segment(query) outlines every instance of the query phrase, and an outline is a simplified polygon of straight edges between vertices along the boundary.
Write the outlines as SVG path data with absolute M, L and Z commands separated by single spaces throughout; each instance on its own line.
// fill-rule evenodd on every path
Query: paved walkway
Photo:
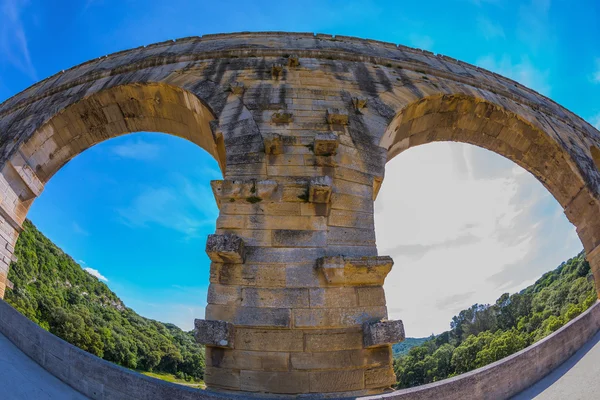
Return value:
M 531 399 L 542 400 L 589 400 L 600 399 L 600 331 L 594 337 L 569 359 L 555 370 L 533 386 L 513 398 L 512 400 L 527 400 Z
M 87 400 L 89 399 L 73 389 L 52 375 L 19 350 L 14 344 L 7 339 L 4 335 L 0 334 L 0 399 L 5 400 Z

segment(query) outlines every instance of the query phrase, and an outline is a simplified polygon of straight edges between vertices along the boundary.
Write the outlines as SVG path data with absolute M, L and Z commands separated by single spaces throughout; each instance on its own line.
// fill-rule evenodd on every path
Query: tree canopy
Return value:
M 506 293 L 499 297 L 495 304 L 475 304 L 452 318 L 450 325 L 451 329 L 437 336 L 433 336 L 423 344 L 411 348 L 408 353 L 395 359 L 394 364 L 398 388 L 406 388 L 433 382 L 467 372 L 499 360 L 520 350 L 547 336 L 590 307 L 596 301 L 597 296 L 589 265 L 583 252 L 577 256 L 561 264 L 558 268 L 545 274 L 534 284 L 519 292 L 511 295 Z
M 5 300 L 23 314 L 45 329 L 84 350 L 125 367 L 144 371 L 167 372 L 187 380 L 203 378 L 205 366 L 204 349 L 195 342 L 192 332 L 185 332 L 172 324 L 167 324 L 142 317 L 129 308 L 102 282 L 82 269 L 80 265 L 43 235 L 28 219 L 16 244 L 15 253 L 18 261 L 11 264 L 8 278 L 14 283 L 14 289 L 7 291 Z

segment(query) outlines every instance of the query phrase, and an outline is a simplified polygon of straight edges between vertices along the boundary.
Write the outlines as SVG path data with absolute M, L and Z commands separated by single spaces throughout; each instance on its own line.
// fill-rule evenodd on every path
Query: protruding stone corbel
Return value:
M 263 135 L 265 153 L 271 155 L 276 155 L 283 154 L 283 146 L 282 135 L 275 133 L 267 133 Z
M 348 125 L 348 113 L 344 110 L 329 108 L 326 112 L 326 119 L 328 124 L 337 125 Z
M 359 97 L 353 97 L 352 99 L 352 103 L 356 112 L 359 113 L 367 106 L 367 98 Z
M 232 234 L 209 234 L 206 245 L 206 252 L 211 260 L 211 261 L 220 263 L 243 264 L 245 260 L 245 247 L 243 239 L 236 235 Z
M 233 82 L 229 84 L 229 91 L 234 94 L 236 95 L 240 95 L 244 93 L 245 87 L 243 82 Z
M 256 203 L 265 200 L 271 200 L 275 194 L 278 185 L 276 181 L 270 180 L 241 179 L 237 180 L 226 179 L 228 180 L 215 180 L 211 181 L 211 187 L 219 209 L 224 202 L 234 202 L 239 200 L 252 203 Z
M 333 133 L 320 133 L 315 136 L 314 147 L 314 154 L 318 156 L 330 156 L 336 154 L 339 143 L 339 138 L 337 134 Z
M 283 77 L 283 65 L 278 63 L 276 63 L 272 65 L 271 69 L 272 79 L 278 80 Z
M 312 177 L 309 184 L 308 201 L 314 203 L 329 203 L 331 197 L 332 189 L 332 178 L 328 176 Z
M 296 55 L 290 55 L 288 58 L 288 66 L 291 67 L 297 67 L 300 65 L 299 61 L 299 57 Z
M 215 320 L 207 320 L 195 319 L 195 326 L 194 335 L 197 342 L 203 345 L 216 347 L 233 348 L 234 346 L 234 326 L 230 322 Z
M 273 114 L 271 118 L 271 122 L 281 124 L 285 123 L 289 123 L 293 121 L 293 114 L 288 112 L 286 112 L 283 110 L 279 110 L 279 111 Z
M 355 286 L 362 285 L 379 286 L 383 285 L 385 278 L 390 271 L 393 265 L 393 260 L 388 256 L 353 257 L 335 256 L 330 256 L 317 259 L 317 269 L 321 270 L 328 284 L 334 286 L 344 286 L 342 285 Z
M 363 344 L 364 348 L 376 347 L 386 345 L 390 345 L 401 342 L 405 340 L 405 333 L 402 320 L 393 321 L 385 320 L 374 322 L 367 322 L 362 325 L 363 333 Z

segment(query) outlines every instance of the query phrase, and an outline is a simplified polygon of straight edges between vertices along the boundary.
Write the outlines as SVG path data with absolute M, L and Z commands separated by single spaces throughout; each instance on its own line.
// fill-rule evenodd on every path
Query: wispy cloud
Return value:
M 89 232 L 81 227 L 77 222 L 73 222 L 72 224 L 72 228 L 75 233 L 84 236 L 89 236 Z
M 159 157 L 161 149 L 159 145 L 147 142 L 140 138 L 135 138 L 123 143 L 112 147 L 111 151 L 119 157 L 143 161 L 149 161 L 157 159 Z
M 476 63 L 479 66 L 510 78 L 547 96 L 550 96 L 551 88 L 549 81 L 549 70 L 541 70 L 535 67 L 527 56 L 522 56 L 518 62 L 513 62 L 512 57 L 506 53 L 501 58 L 497 58 L 493 55 L 489 54 L 478 59 Z
M 391 255 L 396 264 L 385 281 L 386 294 L 390 317 L 403 319 L 409 335 L 419 337 L 447 329 L 451 317 L 474 302 L 483 303 L 492 302 L 505 291 L 514 292 L 581 249 L 581 244 L 559 205 L 542 185 L 530 174 L 510 161 L 474 146 L 442 143 L 435 143 L 410 149 L 390 162 L 386 168 L 386 179 L 376 202 L 375 215 L 377 241 L 380 254 Z
M 0 24 L 0 62 L 3 59 L 26 75 L 32 80 L 37 81 L 37 74 L 33 64 L 29 50 L 27 38 L 23 22 L 21 17 L 28 4 L 28 0 L 0 0 L 0 20 L 2 20 L 2 24 Z
M 598 114 L 590 118 L 589 121 L 596 129 L 600 130 L 600 113 L 598 113 Z
M 421 49 L 425 50 L 432 51 L 434 44 L 434 43 L 433 39 L 429 36 L 425 35 L 415 34 L 414 33 L 409 36 L 410 44 L 415 47 Z
M 182 176 L 172 178 L 173 186 L 146 187 L 134 198 L 130 206 L 117 210 L 123 223 L 133 228 L 146 227 L 156 225 L 182 232 L 186 239 L 196 237 L 201 228 L 215 223 L 218 212 L 212 192 L 203 185 L 193 182 Z
M 498 38 L 505 38 L 504 28 L 499 24 L 493 22 L 485 17 L 481 16 L 477 18 L 477 25 L 479 30 L 487 40 Z
M 542 49 L 546 51 L 549 45 L 554 42 L 554 39 L 552 30 L 553 24 L 549 22 L 549 13 L 551 6 L 551 0 L 531 0 L 529 1 L 523 1 L 520 5 L 518 11 L 518 25 L 517 34 L 520 40 L 529 46 L 530 51 L 535 52 Z
M 593 83 L 595 83 L 600 84 L 600 58 L 597 58 L 595 61 L 595 69 L 592 75 L 591 79 Z
M 83 268 L 86 272 L 100 280 L 107 282 L 108 282 L 108 279 L 104 276 L 97 270 L 89 267 L 84 267 L 86 268 Z

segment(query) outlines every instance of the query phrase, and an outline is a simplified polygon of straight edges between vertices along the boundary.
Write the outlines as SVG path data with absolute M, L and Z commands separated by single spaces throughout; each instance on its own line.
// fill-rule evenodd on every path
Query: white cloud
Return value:
M 157 159 L 160 154 L 160 146 L 152 143 L 149 143 L 140 138 L 135 138 L 123 143 L 112 147 L 111 151 L 120 157 L 125 158 L 143 161 L 148 161 Z
M 126 208 L 116 210 L 124 223 L 132 228 L 145 227 L 156 225 L 182 232 L 186 239 L 196 237 L 200 229 L 205 226 L 214 224 L 218 215 L 218 210 L 211 190 L 207 189 L 204 185 L 190 182 L 187 178 L 181 176 L 172 178 L 172 186 L 152 187 L 143 188 L 140 194 L 134 198 L 130 206 Z
M 476 63 L 479 66 L 512 79 L 526 86 L 535 90 L 544 95 L 549 96 L 551 91 L 551 87 L 548 81 L 549 77 L 549 70 L 539 70 L 532 64 L 527 56 L 522 56 L 520 61 L 513 63 L 511 55 L 505 54 L 497 60 L 494 55 L 490 54 L 478 59 Z
M 83 268 L 86 272 L 100 280 L 107 282 L 108 282 L 108 279 L 104 276 L 97 270 L 89 267 L 85 267 L 87 268 Z
M 32 80 L 37 81 L 37 74 L 31 59 L 25 29 L 21 17 L 25 8 L 28 4 L 28 0 L 4 0 L 0 5 L 0 20 L 3 22 L 0 25 L 0 61 L 4 60 L 28 76 Z
M 409 36 L 410 44 L 413 46 L 417 48 L 425 50 L 432 51 L 434 43 L 433 39 L 429 36 L 426 35 L 412 34 Z
M 592 79 L 591 77 L 592 82 L 600 84 L 600 58 L 597 58 L 595 61 L 595 70 L 592 75 Z
M 89 232 L 82 228 L 77 222 L 73 222 L 72 225 L 73 231 L 77 234 L 84 236 L 89 236 Z
M 596 129 L 600 130 L 600 113 L 598 113 L 598 114 L 590 118 L 589 121 Z
M 486 39 L 489 40 L 497 38 L 504 38 L 505 34 L 503 28 L 500 24 L 492 22 L 487 18 L 481 16 L 477 18 L 477 24 L 478 28 Z
M 385 180 L 376 202 L 375 219 L 379 254 L 393 256 L 395 265 L 385 282 L 387 301 L 390 318 L 404 320 L 408 336 L 425 336 L 447 330 L 452 316 L 474 303 L 491 303 L 503 293 L 519 290 L 567 258 L 576 255 L 581 246 L 573 227 L 566 219 L 559 205 L 534 177 L 508 160 L 475 146 L 443 143 L 435 143 L 410 149 L 388 164 Z

